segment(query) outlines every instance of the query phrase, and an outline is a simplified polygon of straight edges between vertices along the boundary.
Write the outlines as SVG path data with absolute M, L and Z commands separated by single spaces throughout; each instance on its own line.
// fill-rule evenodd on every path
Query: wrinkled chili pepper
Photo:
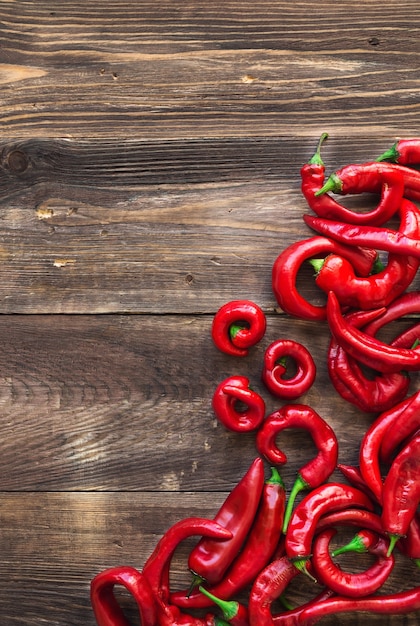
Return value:
M 356 212 L 342 205 L 326 193 L 319 194 L 324 184 L 325 167 L 320 154 L 321 145 L 328 136 L 325 132 L 320 139 L 315 153 L 308 163 L 301 168 L 301 190 L 310 207 L 319 217 L 340 220 L 350 223 L 379 225 L 385 223 L 396 211 L 402 198 L 404 189 L 403 174 L 386 167 L 379 168 L 376 178 L 359 178 L 351 189 L 349 186 L 346 193 L 381 192 L 381 200 L 374 209 L 364 212 Z
M 336 533 L 336 529 L 326 529 L 316 536 L 313 543 L 313 552 L 312 563 L 317 580 L 339 594 L 355 598 L 367 596 L 375 592 L 382 587 L 390 575 L 395 565 L 395 560 L 392 556 L 387 556 L 387 544 L 383 539 L 380 543 L 375 539 L 375 549 L 369 546 L 369 551 L 375 553 L 378 557 L 372 566 L 362 572 L 352 573 L 343 570 L 333 562 L 330 552 L 330 543 Z
M 390 537 L 390 546 L 388 551 L 390 555 L 397 541 L 406 534 L 410 524 L 415 516 L 420 499 L 420 431 L 410 439 L 410 440 L 394 460 L 384 481 L 381 518 L 384 529 Z
M 300 501 L 294 510 L 287 529 L 285 546 L 287 555 L 291 560 L 296 568 L 308 574 L 307 568 L 311 555 L 312 542 L 319 519 L 327 512 L 331 512 L 352 506 L 373 510 L 373 505 L 370 499 L 361 491 L 351 486 L 333 482 L 325 484 L 314 489 Z
M 125 566 L 111 568 L 101 572 L 92 579 L 90 589 L 90 597 L 93 610 L 98 626 L 129 626 L 129 623 L 115 597 L 113 588 L 117 585 L 125 587 L 136 601 L 142 626 L 157 626 L 157 609 L 154 595 L 150 585 L 144 574 L 132 567 Z
M 313 623 L 327 615 L 336 614 L 343 612 L 358 612 L 356 611 L 370 612 L 376 614 L 389 614 L 399 615 L 409 613 L 420 609 L 420 585 L 412 589 L 392 594 L 382 594 L 355 599 L 342 596 L 336 596 L 312 605 L 303 611 L 301 617 L 302 623 L 305 624 L 305 620 Z
M 223 599 L 229 599 L 248 585 L 252 583 L 254 579 L 267 564 L 276 552 L 280 539 L 286 501 L 284 484 L 276 468 L 272 467 L 270 476 L 265 482 L 258 511 L 247 538 L 244 546 L 235 559 L 220 583 L 208 589 L 212 593 Z M 201 608 L 212 605 L 207 598 L 197 591 L 190 594 L 186 591 L 179 591 L 171 594 L 171 602 L 183 608 Z
M 410 415 L 410 406 L 413 401 L 413 396 L 405 399 L 390 409 L 380 414 L 367 430 L 364 435 L 361 442 L 359 452 L 359 466 L 361 474 L 366 484 L 373 494 L 378 502 L 382 503 L 383 493 L 383 486 L 380 463 L 380 450 L 382 442 L 389 428 L 396 420 L 400 418 L 404 421 L 404 414 Z
M 265 351 L 263 361 L 262 380 L 273 395 L 290 400 L 296 399 L 306 393 L 310 388 L 314 382 L 316 375 L 316 367 L 313 359 L 307 348 L 300 343 L 296 341 L 288 339 L 280 339 L 271 343 Z M 287 360 L 290 358 L 296 365 L 296 372 L 289 378 L 284 377 L 287 370 Z
M 333 430 L 321 416 L 309 406 L 300 404 L 293 404 L 284 406 L 267 417 L 263 425 L 257 433 L 256 444 L 258 451 L 267 458 L 270 463 L 283 464 L 287 461 L 287 456 L 277 447 L 276 440 L 279 433 L 288 428 L 302 428 L 310 434 L 318 450 L 318 454 L 300 469 L 288 499 L 283 524 L 283 533 L 286 531 L 296 498 L 300 491 L 317 487 L 323 483 L 333 472 L 336 466 L 338 455 L 338 442 Z
M 405 397 L 411 380 L 406 372 L 380 373 L 369 379 L 356 360 L 332 337 L 329 344 L 327 356 L 327 366 L 330 379 L 337 392 L 345 399 L 366 412 L 381 412 L 391 408 Z M 361 328 L 368 323 L 370 318 L 377 315 L 376 311 L 356 311 L 345 316 L 346 321 L 357 328 Z M 393 341 L 390 345 L 395 345 Z
M 415 138 L 401 139 L 397 141 L 387 150 L 376 159 L 377 162 L 388 161 L 403 165 L 412 165 L 420 163 L 420 138 L 414 137 Z
M 249 626 L 248 611 L 245 605 L 233 600 L 224 600 L 216 596 L 200 585 L 199 590 L 203 594 L 220 608 L 223 614 L 224 619 L 229 622 L 233 626 Z
M 353 245 L 344 246 L 326 237 L 316 236 L 293 243 L 282 251 L 275 260 L 272 269 L 272 288 L 277 301 L 281 308 L 287 313 L 299 318 L 313 320 L 324 320 L 326 316 L 326 306 L 312 304 L 299 293 L 297 286 L 298 273 L 305 261 L 325 253 L 335 253 L 349 260 L 354 267 L 356 272 L 361 275 L 368 275 L 371 271 L 377 257 L 377 251 L 364 247 L 360 248 Z
M 399 348 L 385 343 L 350 324 L 341 313 L 340 306 L 334 292 L 329 292 L 327 303 L 327 318 L 331 332 L 338 344 L 342 346 L 349 354 L 362 363 L 381 372 L 388 373 L 397 372 L 402 370 L 415 371 L 420 370 L 420 352 L 414 349 Z M 384 311 L 376 309 L 378 316 Z
M 261 571 L 254 581 L 250 592 L 248 602 L 249 622 L 250 626 L 273 626 L 274 622 L 271 612 L 271 605 L 284 591 L 293 578 L 295 578 L 299 573 L 286 555 L 278 559 L 273 561 Z
M 265 403 L 263 398 L 249 387 L 249 379 L 244 376 L 230 376 L 218 385 L 213 396 L 212 402 L 212 406 L 216 416 L 221 423 L 229 430 L 237 432 L 249 432 L 258 428 L 263 422 L 265 415 Z
M 232 533 L 232 538 L 224 542 L 203 538 L 192 550 L 188 559 L 188 565 L 194 576 L 194 582 L 206 582 L 211 585 L 219 583 L 228 568 L 232 563 L 242 547 L 254 520 L 259 505 L 264 484 L 264 465 L 262 459 L 257 456 L 244 476 L 230 493 L 215 516 L 215 521 Z
M 401 255 L 412 256 L 416 258 L 420 258 L 420 237 L 416 238 L 408 236 L 399 231 L 384 227 L 377 227 L 366 225 L 355 225 L 340 221 L 327 219 L 305 214 L 303 218 L 306 224 L 321 235 L 328 237 L 339 243 L 347 245 L 363 246 L 370 247 L 380 250 Z M 403 202 L 408 202 L 408 200 L 403 200 Z
M 247 356 L 250 347 L 254 346 L 261 340 L 265 333 L 266 329 L 266 318 L 260 307 L 256 304 L 248 300 L 235 300 L 227 303 L 220 308 L 216 313 L 213 319 L 211 331 L 212 337 L 215 344 L 221 351 L 234 356 Z

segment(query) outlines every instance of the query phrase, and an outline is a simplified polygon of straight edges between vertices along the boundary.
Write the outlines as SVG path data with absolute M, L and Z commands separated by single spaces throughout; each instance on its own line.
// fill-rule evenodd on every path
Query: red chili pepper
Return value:
M 366 431 L 362 439 L 359 451 L 359 465 L 361 474 L 367 486 L 373 493 L 377 501 L 381 503 L 383 495 L 383 487 L 379 456 L 380 447 L 388 429 L 401 415 L 403 416 L 406 411 L 410 412 L 411 397 L 403 400 L 395 406 L 379 415 Z
M 200 582 L 205 581 L 212 586 L 219 583 L 228 568 L 232 563 L 242 547 L 254 520 L 260 501 L 264 483 L 264 465 L 262 459 L 257 457 L 253 462 L 245 475 L 228 496 L 216 515 L 215 521 L 232 533 L 232 538 L 224 542 L 204 538 L 194 547 L 189 556 L 188 564 L 195 577 Z
M 375 188 L 375 182 L 379 185 L 378 176 L 388 173 L 397 172 L 402 176 L 404 183 L 403 195 L 411 200 L 418 201 L 420 198 L 420 172 L 412 168 L 403 165 L 376 161 L 370 162 L 371 161 L 359 164 L 349 164 L 339 169 L 328 178 L 322 189 L 317 192 L 319 196 L 328 192 L 340 193 L 343 194 L 348 193 L 346 189 L 355 189 L 357 186 L 370 187 L 374 192 Z
M 211 332 L 214 343 L 221 351 L 234 356 L 247 356 L 249 348 L 255 345 L 261 340 L 265 333 L 266 329 L 266 319 L 264 314 L 260 307 L 254 303 L 248 300 L 234 300 L 223 305 L 216 313 L 213 320 Z
M 386 554 L 388 548 L 389 542 L 385 542 L 383 538 L 371 531 L 366 529 L 361 529 L 347 544 L 343 545 L 331 552 L 332 557 L 336 557 L 343 554 L 354 552 L 360 554 L 364 554 L 370 550 L 380 548 L 382 555 Z
M 336 594 L 330 589 L 324 589 L 312 599 L 297 607 L 272 615 L 273 626 L 310 626 L 313 622 L 301 622 L 301 616 L 304 610 L 311 607 L 311 606 L 329 598 Z
M 347 189 L 346 193 L 381 192 L 381 198 L 379 204 L 373 209 L 363 213 L 354 211 L 342 205 L 326 193 L 319 194 L 324 184 L 325 167 L 320 155 L 320 148 L 327 135 L 322 134 L 316 151 L 310 162 L 301 168 L 302 192 L 311 208 L 318 216 L 330 219 L 342 220 L 348 223 L 379 225 L 385 223 L 396 211 L 403 196 L 404 186 L 402 173 L 383 166 L 378 172 L 376 178 L 359 177 L 354 187 Z
M 276 468 L 271 467 L 271 477 L 265 481 L 258 511 L 244 546 L 235 559 L 220 583 L 208 589 L 213 594 L 223 599 L 229 599 L 253 582 L 258 573 L 265 567 L 276 552 L 280 539 L 285 507 L 285 491 L 283 482 Z M 201 608 L 212 605 L 200 592 L 194 592 L 189 595 L 187 591 L 180 591 L 171 594 L 171 602 L 182 608 Z
M 390 536 L 390 546 L 388 551 L 389 555 L 399 538 L 405 535 L 415 515 L 420 499 L 420 432 L 417 432 L 394 460 L 384 482 L 382 507 L 382 522 L 384 529 Z
M 319 519 L 327 512 L 331 512 L 352 506 L 365 508 L 369 510 L 373 510 L 373 505 L 370 499 L 362 492 L 354 487 L 338 483 L 327 483 L 313 490 L 296 506 L 289 523 L 286 535 L 286 553 L 298 570 L 308 573 L 307 568 L 311 555 L 312 542 Z
M 267 458 L 270 463 L 283 464 L 287 461 L 286 455 L 277 447 L 276 440 L 279 433 L 288 428 L 302 428 L 310 434 L 318 450 L 318 454 L 300 469 L 288 499 L 283 524 L 283 533 L 286 531 L 296 498 L 299 492 L 305 489 L 313 489 L 323 483 L 333 472 L 336 466 L 338 455 L 338 443 L 334 431 L 320 415 L 309 406 L 300 404 L 286 405 L 266 418 L 265 422 L 257 433 L 256 444 L 258 451 Z
M 349 260 L 359 275 L 369 275 L 377 256 L 376 251 L 365 247 L 359 248 L 352 245 L 344 246 L 325 237 L 317 236 L 295 242 L 283 250 L 274 262 L 272 269 L 272 286 L 274 294 L 281 308 L 287 313 L 299 318 L 314 320 L 326 320 L 326 307 L 315 305 L 305 299 L 299 292 L 297 286 L 298 273 L 305 261 L 325 253 L 335 253 Z
M 261 571 L 254 581 L 249 595 L 248 604 L 249 620 L 250 626 L 273 626 L 274 622 L 271 613 L 271 605 L 283 592 L 294 577 L 298 575 L 298 571 L 286 556 L 273 561 Z
M 384 542 L 381 543 L 381 549 L 375 553 L 379 556 L 373 565 L 363 572 L 353 573 L 343 571 L 339 566 L 335 564 L 330 554 L 330 544 L 332 539 L 337 532 L 333 529 L 327 529 L 316 535 L 313 545 L 313 553 L 312 562 L 316 576 L 320 582 L 339 594 L 350 597 L 357 598 L 370 595 L 380 589 L 389 577 L 395 565 L 395 559 L 386 555 L 386 546 Z
M 244 376 L 231 376 L 220 383 L 216 389 L 212 401 L 212 406 L 217 418 L 227 429 L 237 432 L 249 432 L 258 428 L 263 422 L 265 415 L 265 403 L 262 397 L 256 392 L 249 388 L 249 379 Z M 246 408 L 237 408 L 243 404 Z
M 399 447 L 404 441 L 413 436 L 420 427 L 420 391 L 417 391 L 411 398 L 409 409 L 398 415 L 395 421 L 389 427 L 381 441 L 379 453 L 381 461 L 390 464 Z
M 330 220 L 310 215 L 304 215 L 303 219 L 308 226 L 325 237 L 329 237 L 339 243 L 347 245 L 363 246 L 370 247 L 395 254 L 412 256 L 416 258 L 420 258 L 420 237 L 416 238 L 408 236 L 399 231 L 384 227 L 378 227 L 367 225 L 355 225 L 340 221 Z M 409 202 L 407 199 L 402 202 Z
M 410 524 L 405 537 L 401 538 L 397 545 L 401 552 L 406 556 L 414 561 L 419 568 L 420 566 L 420 517 L 417 513 Z
M 248 611 L 245 605 L 233 600 L 224 600 L 216 596 L 200 585 L 198 590 L 219 607 L 222 611 L 224 619 L 233 626 L 249 626 Z
M 129 623 L 115 597 L 113 588 L 117 585 L 124 587 L 133 596 L 137 605 L 142 626 L 157 626 L 157 609 L 154 595 L 150 585 L 144 574 L 131 567 L 124 567 L 116 567 L 105 570 L 95 576 L 91 582 L 90 591 L 90 597 L 93 610 L 98 626 L 129 626 Z
M 264 357 L 262 375 L 262 380 L 273 395 L 291 400 L 300 397 L 308 391 L 314 382 L 316 375 L 316 367 L 313 359 L 310 353 L 305 346 L 296 341 L 285 339 L 279 339 L 270 344 L 264 353 Z M 288 358 L 292 359 L 296 365 L 296 371 L 292 377 L 288 378 L 284 378 L 287 368 L 287 362 Z
M 343 464 L 337 464 L 337 468 L 343 475 L 348 481 L 351 485 L 362 491 L 373 501 L 377 501 L 375 495 L 368 486 L 365 481 L 363 477 L 359 468 L 354 466 Z
M 362 363 L 381 372 L 390 373 L 403 370 L 416 371 L 420 370 L 420 352 L 415 349 L 398 348 L 383 342 L 352 326 L 342 315 L 338 301 L 333 292 L 329 292 L 327 304 L 327 318 L 331 332 L 338 344 L 342 346 L 349 354 Z M 382 313 L 382 309 L 377 309 L 378 316 Z
M 395 142 L 391 148 L 386 151 L 375 160 L 379 162 L 388 161 L 401 164 L 402 165 L 411 165 L 420 163 L 420 139 L 416 137 L 415 138 L 401 139 Z
M 412 612 L 420 609 L 420 585 L 412 589 L 393 594 L 382 594 L 355 599 L 342 596 L 335 596 L 319 603 L 312 605 L 303 611 L 301 617 L 303 625 L 307 619 L 309 623 L 313 623 L 325 616 L 345 612 L 370 612 L 375 614 L 400 615 Z

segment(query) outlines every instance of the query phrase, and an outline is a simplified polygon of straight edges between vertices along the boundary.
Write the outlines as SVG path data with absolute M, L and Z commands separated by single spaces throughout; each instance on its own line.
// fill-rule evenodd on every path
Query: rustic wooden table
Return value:
M 314 408 L 337 430 L 341 463 L 357 463 L 360 439 L 373 418 L 349 405 L 334 392 L 326 373 L 327 325 L 295 320 L 279 310 L 271 289 L 271 267 L 282 248 L 311 234 L 301 217 L 308 209 L 300 191 L 300 168 L 310 157 L 323 130 L 331 135 L 322 152 L 329 172 L 348 162 L 373 159 L 398 137 L 418 135 L 420 115 L 420 7 L 417 0 L 348 2 L 227 1 L 113 1 L 30 2 L 6 0 L 0 3 L 1 160 L 0 251 L 0 421 L 0 544 L 1 560 L 0 619 L 2 626 L 94 626 L 89 597 L 89 582 L 100 570 L 117 565 L 142 566 L 168 525 L 190 515 L 213 515 L 256 455 L 255 436 L 231 434 L 215 421 L 210 399 L 218 382 L 230 374 L 245 374 L 263 395 L 270 413 L 280 405 L 262 386 L 260 372 L 264 348 L 277 337 L 295 338 L 310 348 L 317 365 L 316 383 L 301 400 Z M 227 301 L 238 298 L 253 299 L 267 313 L 267 335 L 245 360 L 221 354 L 211 342 L 210 328 L 214 312 Z M 293 431 L 282 440 L 289 459 L 281 472 L 289 489 L 297 469 L 314 453 L 310 439 Z M 418 624 L 419 615 L 383 617 L 354 613 L 323 619 L 324 624 Z M 418 572 L 407 560 L 399 563 L 384 591 L 399 590 L 420 582 Z M 185 548 L 172 565 L 174 589 L 186 584 Z M 308 270 L 301 288 L 311 301 L 323 301 Z M 305 582 L 291 589 L 297 602 L 315 592 Z M 136 615 L 128 597 L 121 597 L 134 624 Z M 411 391 L 420 386 L 413 374 Z

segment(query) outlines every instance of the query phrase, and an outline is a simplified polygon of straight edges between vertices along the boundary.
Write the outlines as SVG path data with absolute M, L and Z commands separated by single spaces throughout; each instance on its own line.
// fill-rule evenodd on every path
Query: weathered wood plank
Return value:
M 2 623 L 9 626 L 25 623 L 29 626 L 37 626 L 47 619 L 49 626 L 92 626 L 96 623 L 92 614 L 89 597 L 89 581 L 103 569 L 120 565 L 129 565 L 141 569 L 160 537 L 170 525 L 190 515 L 213 517 L 227 493 L 166 494 L 164 500 L 160 494 L 137 493 L 129 494 L 108 492 L 103 494 L 69 493 L 19 494 L 1 493 L 1 522 L 0 545 L 2 556 L 2 584 L 0 590 L 0 600 Z M 339 624 L 343 626 L 390 623 L 394 626 L 413 626 L 418 623 L 418 615 L 413 613 L 406 616 L 391 616 L 387 622 L 385 617 L 359 613 L 324 618 L 321 622 L 330 625 Z M 420 583 L 419 570 L 405 558 L 399 557 L 393 573 L 381 592 L 397 591 Z M 194 544 L 194 539 L 183 544 L 172 562 L 171 585 L 173 589 L 183 589 L 189 584 L 190 576 L 187 567 L 188 552 Z M 310 585 L 304 575 L 296 579 L 288 592 L 288 599 L 299 604 L 319 592 L 319 585 Z M 136 624 L 134 605 L 126 595 L 121 594 L 120 601 Z
M 97 2 L 67 2 L 52 10 L 50 3 L 1 2 L 0 13 L 0 81 L 3 87 L 0 114 L 2 136 L 95 137 L 133 136 L 177 138 L 299 134 L 304 126 L 317 132 L 327 124 L 341 135 L 362 132 L 418 133 L 418 80 L 419 54 L 417 33 L 420 17 L 417 0 L 386 3 L 379 12 L 376 0 L 364 2 L 362 12 L 358 2 L 346 2 L 346 8 L 329 0 L 316 3 L 260 0 L 252 5 L 239 1 L 209 3 L 188 1 L 174 7 L 173 3 L 119 1 L 105 11 Z
M 300 168 L 313 154 L 317 137 L 283 138 L 274 140 L 231 140 L 227 141 L 150 143 L 146 142 L 70 142 L 38 140 L 4 143 L 0 182 L 3 198 L 0 207 L 0 309 L 2 313 L 212 313 L 227 300 L 245 297 L 256 300 L 267 312 L 277 307 L 271 288 L 271 268 L 279 252 L 289 244 L 314 234 L 303 222 L 302 215 L 309 210 L 300 190 Z M 324 147 L 324 157 L 329 172 L 348 162 L 371 160 L 391 144 L 389 139 L 357 141 L 352 137 L 345 140 L 331 138 Z M 301 288 L 307 297 L 314 300 L 321 298 L 308 269 Z M 363 206 L 371 206 L 375 199 L 363 197 Z

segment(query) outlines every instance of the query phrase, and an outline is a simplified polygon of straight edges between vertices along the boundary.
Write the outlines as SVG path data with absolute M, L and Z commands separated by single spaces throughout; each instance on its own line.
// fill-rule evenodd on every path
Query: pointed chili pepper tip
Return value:
M 397 162 L 399 157 L 398 145 L 398 141 L 391 146 L 391 147 L 379 156 L 376 160 L 377 162 L 386 161 Z
M 292 487 L 287 503 L 285 511 L 284 516 L 282 531 L 286 535 L 288 525 L 293 512 L 294 503 L 298 494 L 303 490 L 308 489 L 309 486 L 307 482 L 305 482 L 299 473 Z
M 319 141 L 318 142 L 317 148 L 314 154 L 310 160 L 309 160 L 308 164 L 312 165 L 318 165 L 323 166 L 324 164 L 321 157 L 320 151 L 323 143 L 328 137 L 328 133 L 324 132 L 320 137 Z
M 320 189 L 315 192 L 314 196 L 319 196 L 324 194 L 328 192 L 339 193 L 342 191 L 342 182 L 340 178 L 334 173 L 329 176 L 329 177 L 325 183 Z
M 202 593 L 216 604 L 221 610 L 225 619 L 228 621 L 237 616 L 239 603 L 236 601 L 230 601 L 224 600 L 214 595 L 200 585 L 198 590 Z
M 301 558 L 292 559 L 292 561 L 293 565 L 301 572 L 303 573 L 307 576 L 312 580 L 312 582 L 316 583 L 318 582 L 316 578 L 311 574 L 307 568 L 307 566 L 309 562 L 309 557 L 303 557 Z

